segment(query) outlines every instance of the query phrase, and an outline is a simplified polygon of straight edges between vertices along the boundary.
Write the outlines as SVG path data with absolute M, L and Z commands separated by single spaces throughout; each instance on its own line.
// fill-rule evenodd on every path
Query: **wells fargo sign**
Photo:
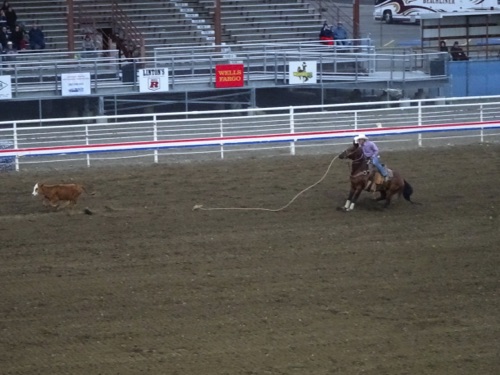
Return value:
M 231 87 L 240 87 L 244 86 L 244 64 L 225 64 L 223 65 L 216 65 L 216 75 L 215 86 L 216 88 Z

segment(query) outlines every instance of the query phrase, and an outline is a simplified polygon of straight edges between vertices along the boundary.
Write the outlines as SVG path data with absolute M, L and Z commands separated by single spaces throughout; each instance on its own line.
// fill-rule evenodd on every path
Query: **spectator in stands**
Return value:
M 26 49 L 25 31 L 24 30 L 20 25 L 16 25 L 14 31 L 11 32 L 10 36 L 10 40 L 13 44 L 13 48 L 18 51 L 21 50 Z
M 443 40 L 439 42 L 439 52 L 445 52 L 446 52 L 446 56 L 444 53 L 439 57 L 440 59 L 446 61 L 450 61 L 451 59 L 450 50 L 446 44 L 447 43 Z
M 444 59 L 444 60 L 449 61 L 451 58 L 448 47 L 446 43 L 446 41 L 442 40 L 439 44 L 439 51 L 441 52 L 445 52 L 448 54 L 444 55 L 443 53 Z
M 350 43 L 346 40 L 348 39 L 348 35 L 347 31 L 344 27 L 342 22 L 338 21 L 337 25 L 333 31 L 333 35 L 337 45 L 347 45 Z
M 4 26 L 8 27 L 7 18 L 5 15 L 5 12 L 2 10 L 0 10 L 0 28 L 4 27 Z
M 319 38 L 322 44 L 329 45 L 333 45 L 334 36 L 333 35 L 331 28 L 328 24 L 326 20 L 321 29 L 319 36 Z
M 0 45 L 2 52 L 6 50 L 8 41 L 9 41 L 9 34 L 7 28 L 8 27 L 2 27 L 0 30 Z
M 34 50 L 45 49 L 46 44 L 45 43 L 45 37 L 43 31 L 39 28 L 37 23 L 34 23 L 28 33 L 29 37 L 29 44 L 31 49 Z
M 7 25 L 12 32 L 14 30 L 17 23 L 17 15 L 14 9 L 10 6 L 9 5 L 6 11 L 5 9 L 5 14 L 7 22 Z
M 92 38 L 90 34 L 86 34 L 83 39 L 82 44 L 82 49 L 85 51 L 94 51 L 96 48 L 95 43 Z
M 9 2 L 10 1 L 4 0 L 1 8 L 0 9 L 4 11 L 5 12 L 6 12 L 10 5 Z
M 13 65 L 10 63 L 12 62 L 16 59 L 14 55 L 18 53 L 17 52 L 13 47 L 13 45 L 12 41 L 8 41 L 6 50 L 4 52 L 5 56 L 2 59 L 8 63 L 4 66 L 4 68 L 9 69 L 13 69 Z
M 453 61 L 460 61 L 469 60 L 468 56 L 467 56 L 463 50 L 459 45 L 458 41 L 455 41 L 453 45 L 450 50 L 450 51 Z
M 439 47 L 439 51 L 442 52 L 449 52 L 446 42 L 447 41 L 442 40 L 441 42 L 440 40 Z
M 87 53 L 82 54 L 83 59 L 84 58 L 91 58 L 95 57 L 95 53 L 91 53 L 91 51 L 96 51 L 96 44 L 91 35 L 87 33 L 84 37 L 82 41 L 82 50 L 86 52 Z

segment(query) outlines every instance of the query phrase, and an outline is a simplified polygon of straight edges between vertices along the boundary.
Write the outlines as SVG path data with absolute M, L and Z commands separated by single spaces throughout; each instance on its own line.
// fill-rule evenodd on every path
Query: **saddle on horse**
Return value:
M 383 186 L 393 178 L 393 171 L 386 167 L 388 180 L 386 181 L 380 172 L 370 162 L 369 167 L 369 175 L 365 189 L 366 191 L 375 192 L 381 187 Z

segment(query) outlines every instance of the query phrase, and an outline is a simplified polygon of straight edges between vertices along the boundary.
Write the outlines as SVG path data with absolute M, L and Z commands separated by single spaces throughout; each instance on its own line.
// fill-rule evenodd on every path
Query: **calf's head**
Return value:
M 33 196 L 37 196 L 39 191 L 39 185 L 40 184 L 36 183 L 33 190 L 32 194 Z

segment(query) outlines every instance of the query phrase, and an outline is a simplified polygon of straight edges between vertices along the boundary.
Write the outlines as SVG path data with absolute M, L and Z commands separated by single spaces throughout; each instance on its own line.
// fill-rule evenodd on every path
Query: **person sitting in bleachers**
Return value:
M 2 51 L 2 52 L 6 50 L 8 41 L 9 41 L 9 34 L 7 28 L 8 27 L 2 27 L 0 30 L 0 47 Z
M 14 31 L 12 31 L 10 36 L 10 40 L 13 44 L 13 48 L 18 51 L 26 48 L 25 32 L 23 28 L 19 25 L 16 25 Z
M 333 34 L 331 28 L 326 21 L 325 21 L 320 31 L 319 38 L 322 44 L 329 45 L 333 45 L 333 41 L 334 39 Z
M 8 27 L 7 19 L 3 10 L 0 10 L 0 28 L 5 27 L 3 26 Z
M 0 9 L 4 11 L 5 13 L 10 5 L 9 2 L 10 1 L 4 0 L 2 5 Z
M 84 37 L 82 41 L 82 49 L 85 53 L 81 54 L 83 58 L 92 58 L 96 57 L 96 53 L 92 51 L 97 51 L 97 47 L 95 42 L 91 35 L 88 32 Z
M 30 49 L 35 50 L 40 50 L 45 49 L 46 44 L 45 43 L 45 37 L 43 31 L 39 28 L 37 23 L 34 23 L 32 27 L 28 32 Z
M 347 45 L 350 43 L 346 40 L 348 39 L 348 35 L 347 31 L 344 27 L 342 22 L 338 21 L 336 28 L 332 30 L 333 34 L 335 40 L 337 45 Z
M 13 69 L 14 67 L 11 63 L 16 60 L 15 54 L 16 56 L 17 52 L 18 51 L 14 49 L 12 41 L 8 41 L 7 46 L 7 47 L 4 52 L 3 61 L 7 62 L 6 63 L 6 64 L 2 66 L 6 69 Z

